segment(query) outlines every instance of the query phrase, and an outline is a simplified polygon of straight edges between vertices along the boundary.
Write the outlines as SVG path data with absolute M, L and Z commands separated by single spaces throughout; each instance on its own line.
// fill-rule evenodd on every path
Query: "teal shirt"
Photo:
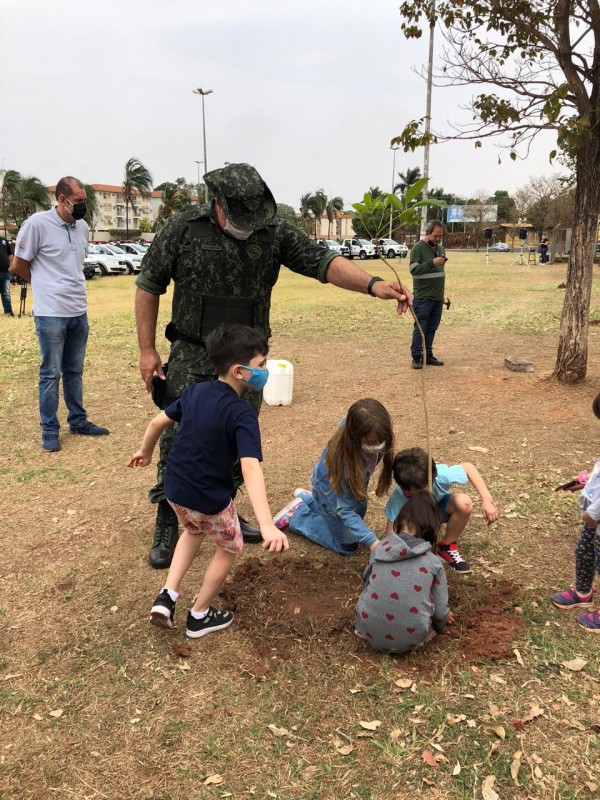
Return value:
M 445 283 L 445 265 L 435 266 L 432 261 L 439 256 L 445 256 L 445 250 L 440 244 L 433 248 L 426 242 L 420 239 L 411 250 L 409 267 L 413 282 L 413 294 L 416 299 L 426 299 L 444 301 Z
M 450 466 L 443 464 L 436 464 L 437 474 L 433 481 L 432 490 L 432 494 L 438 503 L 449 491 L 451 484 L 467 485 L 468 481 L 468 477 L 464 469 L 461 465 L 456 465 Z M 389 521 L 394 522 L 403 506 L 408 502 L 408 498 L 404 494 L 399 486 L 396 486 L 391 495 L 385 507 L 385 514 Z

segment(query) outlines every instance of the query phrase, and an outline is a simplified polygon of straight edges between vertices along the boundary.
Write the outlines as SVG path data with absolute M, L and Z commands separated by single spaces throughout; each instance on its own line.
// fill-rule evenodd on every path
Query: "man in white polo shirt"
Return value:
M 62 375 L 64 400 L 68 410 L 67 420 L 71 433 L 96 436 L 109 434 L 109 429 L 90 423 L 83 405 L 83 386 L 82 377 L 88 333 L 86 288 L 82 265 L 88 250 L 88 226 L 83 218 L 86 212 L 86 194 L 84 185 L 74 177 L 68 176 L 58 182 L 55 192 L 58 205 L 50 210 L 34 214 L 24 223 L 19 232 L 10 272 L 31 283 L 33 291 L 33 313 L 41 354 L 39 377 L 39 400 L 42 434 L 42 448 L 47 451 L 61 450 L 58 416 L 59 384 Z

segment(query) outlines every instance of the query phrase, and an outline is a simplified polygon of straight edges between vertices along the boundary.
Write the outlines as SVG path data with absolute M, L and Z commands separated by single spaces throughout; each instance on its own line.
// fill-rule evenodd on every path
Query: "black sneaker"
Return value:
M 426 364 L 428 365 L 435 366 L 443 366 L 444 362 L 440 360 L 433 356 L 428 356 L 426 360 Z
M 159 627 L 174 628 L 174 618 L 176 603 L 171 598 L 166 589 L 163 589 L 155 600 L 151 610 L 151 622 Z
M 442 560 L 456 571 L 460 573 L 466 574 L 471 572 L 471 568 L 459 552 L 458 547 L 456 543 L 447 544 L 439 542 L 438 545 L 438 554 Z
M 422 369 L 423 368 L 422 359 L 420 358 L 413 358 L 412 361 L 412 368 L 418 370 Z
M 199 638 L 212 632 L 226 628 L 233 622 L 234 616 L 232 612 L 228 611 L 220 611 L 211 606 L 203 619 L 197 620 L 188 611 L 186 635 L 191 638 Z

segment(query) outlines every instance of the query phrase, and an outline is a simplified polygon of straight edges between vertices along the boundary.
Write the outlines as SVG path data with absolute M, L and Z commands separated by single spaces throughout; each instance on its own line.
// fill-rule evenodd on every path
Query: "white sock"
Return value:
M 192 610 L 190 612 L 191 616 L 195 619 L 200 620 L 204 619 L 208 613 L 209 609 L 204 610 L 206 611 L 197 612 Z
M 172 589 L 167 588 L 169 587 L 164 587 L 162 591 L 166 591 L 173 602 L 177 602 L 179 595 L 179 593 Z

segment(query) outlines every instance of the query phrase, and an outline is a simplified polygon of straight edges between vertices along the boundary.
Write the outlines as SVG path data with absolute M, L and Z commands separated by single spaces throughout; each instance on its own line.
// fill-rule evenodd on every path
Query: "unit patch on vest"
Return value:
M 259 244 L 253 243 L 246 247 L 245 251 L 251 261 L 257 261 L 262 255 L 262 248 Z

